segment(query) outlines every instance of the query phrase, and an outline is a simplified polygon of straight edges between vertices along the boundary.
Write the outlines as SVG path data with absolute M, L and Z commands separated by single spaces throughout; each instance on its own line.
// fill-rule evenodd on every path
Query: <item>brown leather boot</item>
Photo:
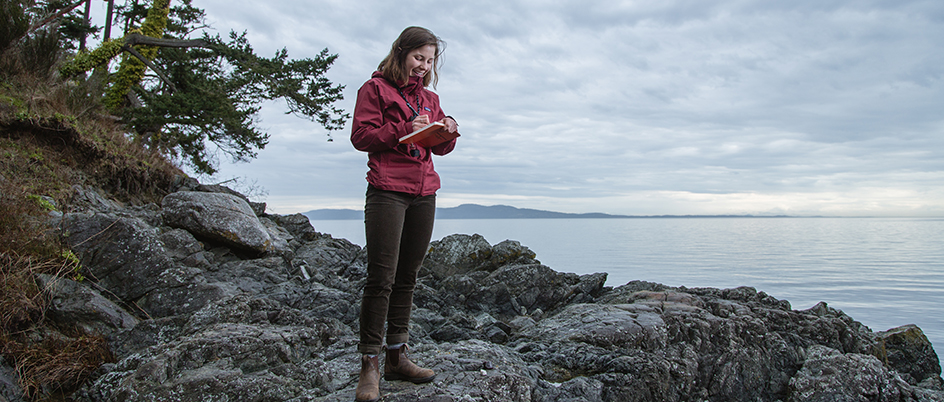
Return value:
M 432 381 L 435 377 L 435 373 L 433 370 L 421 368 L 410 361 L 406 354 L 407 345 L 403 345 L 399 348 L 395 349 L 386 349 L 386 356 L 384 368 L 384 380 L 398 380 L 409 381 L 418 384 Z
M 356 397 L 355 401 L 360 402 L 374 402 L 379 400 L 379 383 L 380 377 L 379 360 L 378 356 L 363 355 L 361 359 L 361 369 L 356 390 Z

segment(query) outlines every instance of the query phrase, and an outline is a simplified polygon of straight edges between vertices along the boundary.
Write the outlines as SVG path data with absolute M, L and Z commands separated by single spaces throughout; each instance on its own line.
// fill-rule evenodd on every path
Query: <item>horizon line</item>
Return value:
M 750 213 L 694 214 L 657 214 L 637 215 L 613 214 L 602 212 L 585 212 L 579 213 L 554 211 L 529 208 L 521 208 L 503 204 L 485 205 L 470 203 L 466 203 L 451 207 L 437 207 L 437 209 L 453 209 L 468 205 L 472 206 L 489 208 L 494 207 L 505 207 L 520 210 L 543 212 L 564 215 L 553 217 L 512 217 L 490 218 L 461 218 L 439 217 L 435 219 L 631 219 L 654 218 L 910 218 L 943 219 L 944 215 L 824 215 L 820 214 L 814 215 L 803 215 Z M 320 211 L 346 211 L 363 213 L 363 209 L 339 208 L 319 208 L 298 213 L 305 214 Z M 324 220 L 351 220 L 360 218 L 334 218 Z M 588 215 L 600 215 L 598 216 L 586 216 Z

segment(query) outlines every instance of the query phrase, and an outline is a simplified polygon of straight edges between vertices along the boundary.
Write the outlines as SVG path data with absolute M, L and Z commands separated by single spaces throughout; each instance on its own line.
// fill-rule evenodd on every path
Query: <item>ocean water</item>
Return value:
M 607 286 L 618 286 L 632 280 L 643 280 L 673 286 L 731 288 L 741 286 L 751 286 L 779 299 L 787 299 L 795 310 L 807 309 L 821 301 L 848 314 L 877 332 L 908 324 L 916 324 L 925 332 L 939 354 L 944 353 L 944 218 L 640 218 L 636 219 L 579 219 L 437 220 L 433 240 L 453 234 L 480 234 L 492 245 L 508 239 L 516 240 L 536 253 L 539 261 L 557 271 L 581 274 L 608 272 Z M 363 221 L 311 221 L 316 230 L 364 246 Z

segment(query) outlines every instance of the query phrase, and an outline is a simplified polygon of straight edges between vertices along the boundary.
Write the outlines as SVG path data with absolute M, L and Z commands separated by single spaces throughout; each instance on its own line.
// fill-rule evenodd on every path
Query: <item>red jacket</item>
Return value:
M 351 140 L 357 150 L 368 152 L 368 168 L 367 181 L 376 188 L 422 196 L 433 195 L 440 187 L 440 179 L 433 166 L 432 155 L 445 155 L 454 149 L 456 140 L 428 148 L 418 147 L 419 157 L 413 157 L 410 153 L 410 145 L 400 145 L 397 139 L 412 132 L 411 118 L 413 113 L 407 104 L 404 96 L 421 115 L 428 115 L 431 122 L 441 120 L 446 117 L 440 108 L 438 95 L 424 88 L 420 77 L 411 77 L 405 86 L 397 88 L 382 76 L 378 70 L 358 91 L 353 118 Z

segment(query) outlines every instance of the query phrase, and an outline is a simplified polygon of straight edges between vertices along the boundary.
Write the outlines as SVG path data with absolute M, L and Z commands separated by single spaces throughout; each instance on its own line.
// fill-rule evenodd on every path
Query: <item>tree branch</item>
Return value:
M 161 80 L 169 86 L 171 92 L 176 92 L 176 88 L 169 78 L 164 74 L 162 70 L 145 57 L 132 46 L 137 45 L 142 45 L 164 47 L 182 48 L 199 47 L 209 47 L 209 43 L 201 39 L 187 40 L 170 39 L 156 38 L 135 33 L 126 35 L 124 39 L 125 44 L 122 46 L 122 50 L 126 51 L 135 57 L 156 73 Z
M 70 12 L 76 8 L 84 3 L 92 1 L 90 0 L 79 0 L 73 4 L 66 7 L 62 9 L 58 12 L 46 18 L 31 26 L 23 36 L 25 37 L 36 30 L 44 26 L 50 22 Z
M 170 87 L 171 92 L 176 92 L 176 87 L 168 77 L 164 74 L 162 70 L 145 57 L 131 46 L 128 44 L 126 44 L 121 48 L 135 57 L 143 63 L 158 75 L 158 77 Z
M 125 44 L 129 46 L 136 45 L 146 45 L 164 47 L 184 48 L 197 47 L 209 48 L 209 43 L 201 39 L 185 40 L 156 38 L 139 34 L 129 34 L 124 37 Z

